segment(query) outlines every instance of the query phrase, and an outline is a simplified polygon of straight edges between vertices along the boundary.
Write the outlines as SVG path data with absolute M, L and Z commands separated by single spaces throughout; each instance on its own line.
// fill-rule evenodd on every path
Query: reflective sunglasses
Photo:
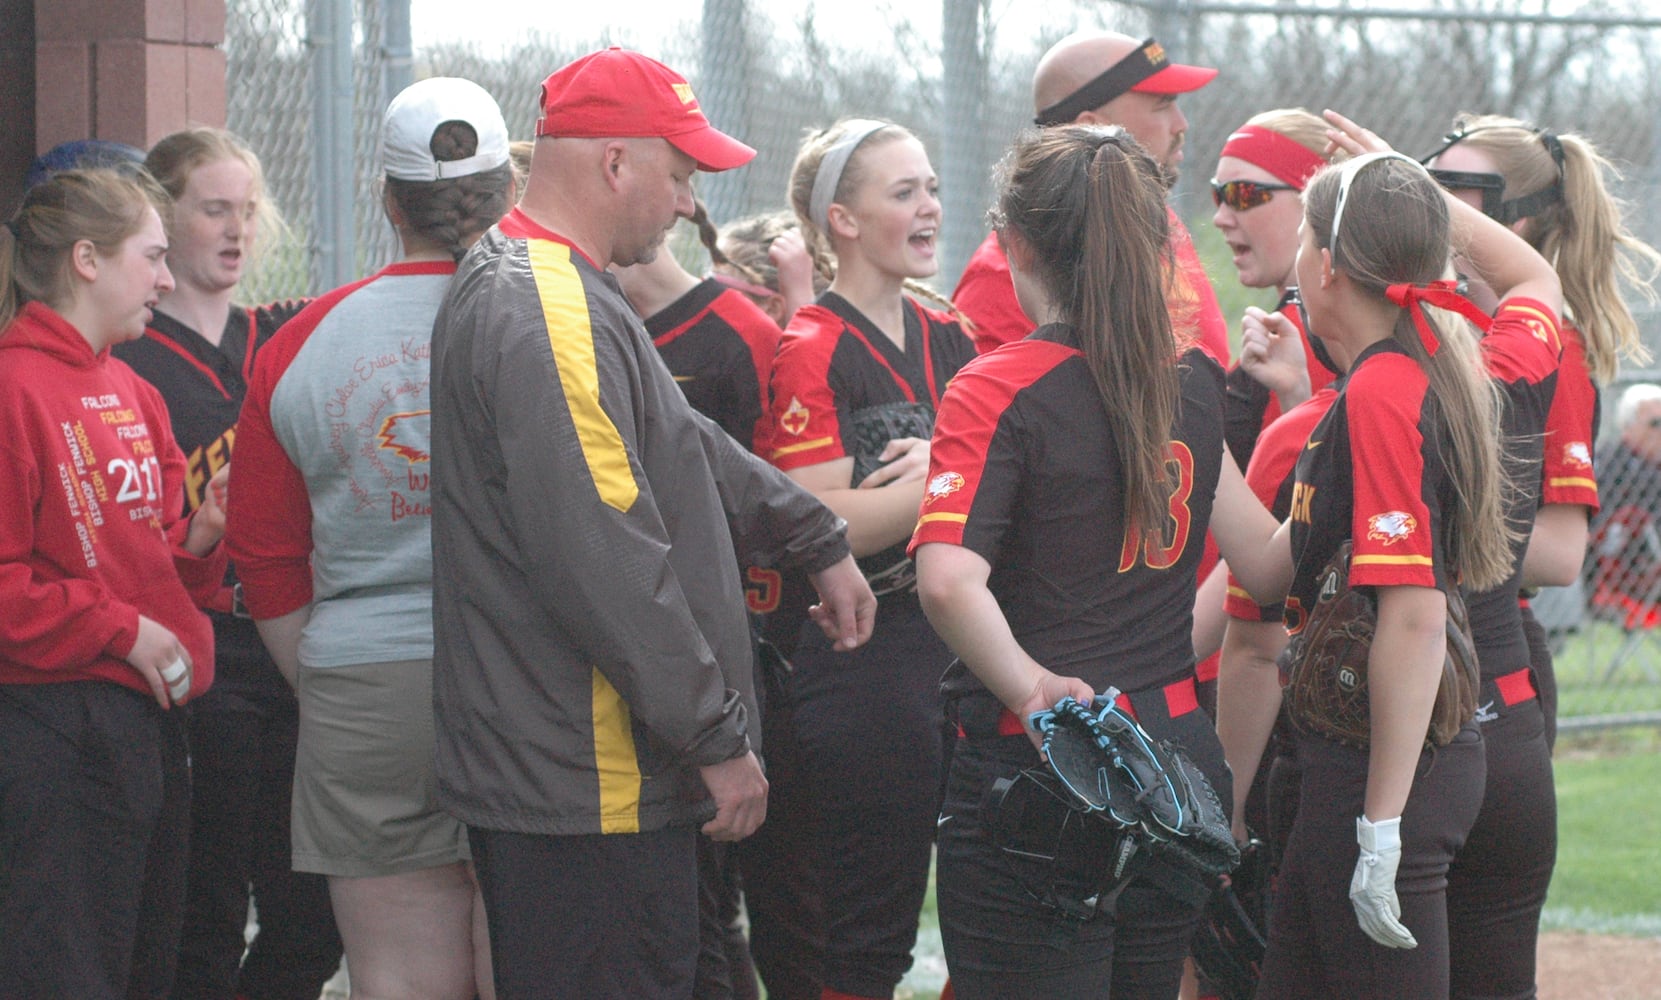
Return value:
M 1214 204 L 1218 206 L 1226 205 L 1235 211 L 1245 211 L 1269 203 L 1275 191 L 1294 191 L 1298 189 L 1290 185 L 1243 180 L 1236 180 L 1220 183 L 1214 179 L 1211 182 Z

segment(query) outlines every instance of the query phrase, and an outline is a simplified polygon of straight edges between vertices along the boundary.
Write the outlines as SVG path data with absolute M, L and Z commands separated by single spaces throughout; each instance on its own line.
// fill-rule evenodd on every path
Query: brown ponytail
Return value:
M 477 238 L 507 212 L 514 188 L 512 160 L 498 167 L 447 180 L 412 181 L 386 177 L 386 191 L 413 232 L 441 246 L 458 262 Z M 477 152 L 478 137 L 472 126 L 461 120 L 446 121 L 435 130 L 430 147 L 435 159 L 441 163 L 469 158 Z
M 1130 521 L 1151 534 L 1166 521 L 1172 483 L 1165 466 L 1179 395 L 1175 340 L 1165 294 L 1171 265 L 1162 173 L 1158 166 L 1123 129 L 1068 125 L 1030 132 L 1021 137 L 1000 165 L 1001 190 L 992 221 L 1001 232 L 1016 234 L 1032 251 L 1035 275 L 1064 320 L 1079 331 L 1086 360 L 1100 393 L 1125 474 L 1125 504 Z

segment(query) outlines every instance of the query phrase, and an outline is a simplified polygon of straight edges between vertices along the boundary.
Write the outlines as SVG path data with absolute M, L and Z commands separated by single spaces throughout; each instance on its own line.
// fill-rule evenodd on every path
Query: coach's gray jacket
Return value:
M 538 834 L 626 833 L 707 820 L 714 812 L 696 768 L 743 754 L 757 732 L 750 635 L 737 566 L 765 559 L 815 573 L 848 554 L 841 519 L 692 410 L 612 278 L 517 210 L 487 234 L 463 261 L 435 323 L 432 364 L 432 466 L 437 767 L 441 804 L 470 826 Z

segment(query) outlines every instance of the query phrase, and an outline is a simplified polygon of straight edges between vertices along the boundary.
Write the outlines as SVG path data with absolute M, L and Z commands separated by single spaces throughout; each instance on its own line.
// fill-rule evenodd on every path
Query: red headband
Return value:
M 1311 175 L 1327 164 L 1325 159 L 1298 142 L 1268 128 L 1254 125 L 1244 125 L 1229 136 L 1220 156 L 1239 158 L 1272 174 L 1280 180 L 1301 191 Z
M 1440 342 L 1422 308 L 1426 305 L 1457 312 L 1486 332 L 1493 320 L 1472 302 L 1459 294 L 1453 281 L 1441 280 L 1422 285 L 1396 284 L 1386 287 L 1386 298 L 1409 312 L 1428 356 L 1435 356 Z

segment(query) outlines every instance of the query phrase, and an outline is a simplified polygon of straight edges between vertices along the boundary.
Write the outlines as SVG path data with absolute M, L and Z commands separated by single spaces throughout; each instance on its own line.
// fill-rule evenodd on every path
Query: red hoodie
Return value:
M 0 685 L 106 680 L 148 693 L 146 682 L 124 659 L 136 641 L 140 613 L 171 629 L 189 652 L 193 665 L 192 697 L 207 691 L 213 676 L 213 641 L 209 620 L 195 606 L 213 595 L 226 572 L 223 545 L 199 560 L 182 549 L 190 522 L 182 516 L 185 461 L 173 438 L 161 394 L 106 351 L 94 354 L 85 338 L 61 316 L 39 302 L 29 303 L 0 336 Z

